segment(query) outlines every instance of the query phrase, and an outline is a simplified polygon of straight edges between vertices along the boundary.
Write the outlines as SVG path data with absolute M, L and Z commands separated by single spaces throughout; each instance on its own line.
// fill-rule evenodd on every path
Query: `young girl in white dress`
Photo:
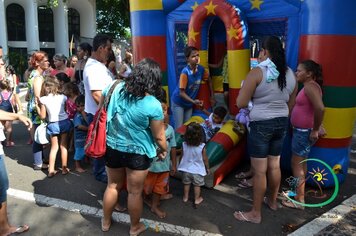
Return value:
M 204 133 L 200 124 L 193 122 L 188 125 L 184 137 L 184 141 L 182 147 L 182 159 L 178 167 L 178 170 L 183 172 L 182 181 L 184 185 L 184 189 L 183 202 L 188 202 L 189 194 L 191 183 L 194 187 L 194 205 L 200 204 L 203 200 L 201 193 L 201 186 L 205 185 L 204 176 L 210 173 L 209 168 L 209 163 L 208 158 L 206 152 L 205 144 L 203 141 L 203 137 Z

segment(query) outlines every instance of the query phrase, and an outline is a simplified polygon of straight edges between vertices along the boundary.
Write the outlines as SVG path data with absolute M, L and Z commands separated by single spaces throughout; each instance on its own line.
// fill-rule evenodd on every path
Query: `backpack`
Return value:
M 0 105 L 0 110 L 1 110 L 5 111 L 10 112 L 12 113 L 13 111 L 13 107 L 11 103 L 11 97 L 13 93 L 11 92 L 10 96 L 5 100 L 2 93 L 0 93 L 1 100 Z

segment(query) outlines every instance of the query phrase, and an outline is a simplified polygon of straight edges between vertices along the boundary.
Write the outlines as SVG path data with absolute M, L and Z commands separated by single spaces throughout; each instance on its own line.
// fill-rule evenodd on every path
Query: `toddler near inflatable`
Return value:
M 185 46 L 195 46 L 200 50 L 201 64 L 207 68 L 209 63 L 218 63 L 227 53 L 229 84 L 229 109 L 233 116 L 238 112 L 235 102 L 242 82 L 250 69 L 251 58 L 256 58 L 260 41 L 264 36 L 271 35 L 279 36 L 285 44 L 287 63 L 295 71 L 298 62 L 307 59 L 315 60 L 322 65 L 324 76 L 324 93 L 323 98 L 326 109 L 323 123 L 328 135 L 319 140 L 313 148 L 310 157 L 326 163 L 330 169 L 319 162 L 308 161 L 308 169 L 324 187 L 334 186 L 331 170 L 341 184 L 345 179 L 349 163 L 349 156 L 352 134 L 356 116 L 356 81 L 353 68 L 356 51 L 356 27 L 355 0 L 239 0 L 130 0 L 130 6 L 134 62 L 147 57 L 153 58 L 160 63 L 164 79 L 163 83 L 168 95 L 172 93 L 178 82 L 180 71 L 186 62 L 182 52 Z M 206 182 L 208 187 L 212 187 L 219 183 L 228 173 L 238 165 L 246 153 L 245 137 L 239 136 L 232 131 L 233 124 L 230 120 L 222 128 L 207 144 L 207 149 L 212 173 Z M 221 69 L 210 69 L 216 94 L 223 93 Z M 283 169 L 290 169 L 290 141 L 287 137 L 281 160 Z M 202 84 L 197 98 L 204 101 L 205 108 L 210 109 L 207 84 Z M 183 126 L 176 131 L 180 133 L 184 132 Z M 194 118 L 202 122 L 202 118 Z

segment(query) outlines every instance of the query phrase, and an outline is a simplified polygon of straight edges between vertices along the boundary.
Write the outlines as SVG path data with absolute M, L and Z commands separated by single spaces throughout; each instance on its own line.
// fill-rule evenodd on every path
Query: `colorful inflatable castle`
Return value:
M 347 173 L 351 140 L 356 116 L 356 81 L 352 70 L 353 58 L 356 54 L 356 13 L 356 0 L 322 0 L 206 0 L 130 0 L 133 53 L 136 62 L 146 57 L 152 58 L 160 63 L 164 79 L 163 84 L 169 96 L 177 85 L 181 69 L 186 64 L 183 52 L 184 47 L 188 45 L 197 47 L 200 51 L 201 64 L 206 67 L 211 63 L 218 63 L 227 53 L 229 82 L 229 110 L 233 115 L 238 112 L 235 102 L 242 82 L 250 69 L 250 62 L 254 63 L 258 53 L 259 46 L 263 37 L 269 35 L 279 36 L 285 44 L 287 62 L 290 67 L 295 70 L 299 61 L 307 59 L 315 60 L 323 66 L 324 82 L 324 93 L 323 97 L 326 110 L 323 124 L 327 132 L 327 136 L 319 140 L 314 147 L 310 156 L 321 161 L 331 167 L 330 169 L 320 162 L 308 161 L 308 169 L 314 180 L 321 182 L 324 187 L 335 186 L 331 174 L 336 174 L 340 183 L 344 182 Z M 244 139 L 231 131 L 233 125 L 229 121 L 207 145 L 209 160 L 214 171 L 207 182 L 208 187 L 216 186 L 241 160 L 246 150 Z M 219 96 L 222 92 L 222 82 L 221 69 L 211 69 L 215 93 Z M 281 163 L 284 169 L 290 169 L 290 138 L 286 138 Z M 210 108 L 206 83 L 201 88 L 198 96 L 204 103 L 205 108 Z M 182 133 L 185 127 L 182 127 L 178 132 Z

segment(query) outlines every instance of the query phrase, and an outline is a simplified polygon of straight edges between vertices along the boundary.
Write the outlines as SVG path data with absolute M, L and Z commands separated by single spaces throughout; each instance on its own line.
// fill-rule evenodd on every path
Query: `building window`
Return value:
M 7 6 L 6 11 L 7 28 L 8 38 L 9 41 L 26 41 L 26 37 L 25 18 L 25 13 L 23 7 L 18 4 L 11 4 Z
M 39 34 L 39 38 L 40 42 L 54 42 L 54 30 L 53 17 L 53 13 L 52 9 L 46 6 L 39 6 L 38 9 L 38 22 Z
M 73 34 L 73 39 L 75 40 L 79 40 L 80 34 L 80 15 L 78 11 L 72 8 L 69 8 L 68 11 L 68 31 L 69 41 L 71 41 Z

